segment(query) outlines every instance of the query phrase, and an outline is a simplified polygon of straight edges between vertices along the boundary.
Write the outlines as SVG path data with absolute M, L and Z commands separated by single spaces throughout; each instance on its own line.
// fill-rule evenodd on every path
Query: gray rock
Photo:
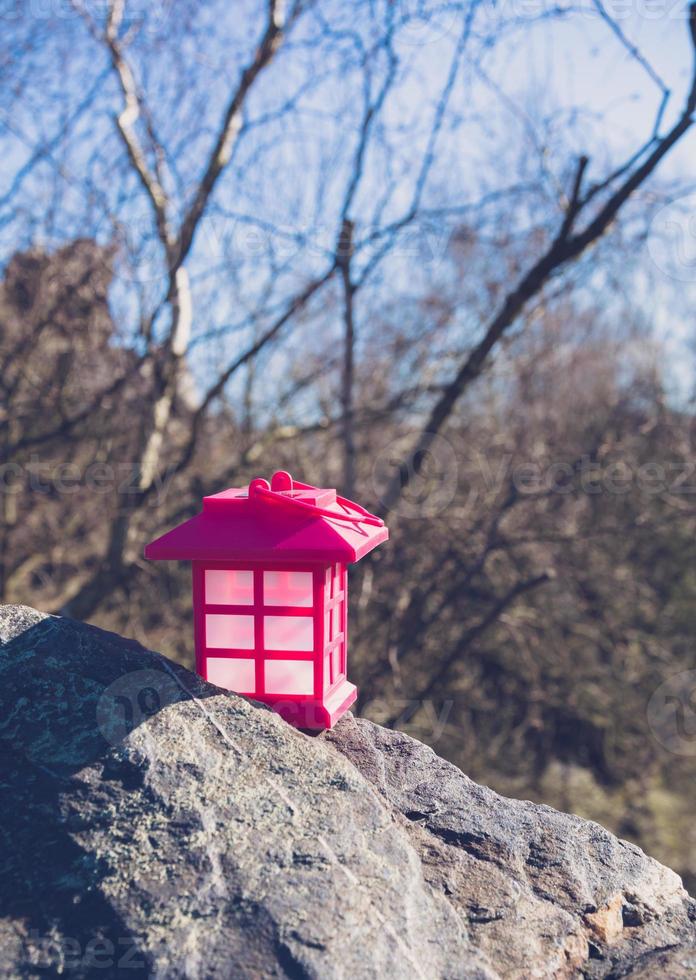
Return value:
M 215 978 L 479 978 L 692 976 L 696 959 L 693 906 L 675 874 L 593 823 L 529 803 L 507 800 L 474 783 L 421 743 L 347 715 L 332 732 L 313 738 L 292 729 L 268 710 L 206 684 L 190 672 L 131 641 L 80 623 L 15 606 L 0 611 L 0 976 Z

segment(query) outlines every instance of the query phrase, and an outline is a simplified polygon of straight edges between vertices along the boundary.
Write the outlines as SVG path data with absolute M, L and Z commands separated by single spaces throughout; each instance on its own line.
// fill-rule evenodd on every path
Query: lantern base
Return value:
M 313 730 L 324 730 L 332 728 L 339 719 L 355 701 L 357 696 L 356 685 L 344 680 L 322 700 L 307 699 L 297 700 L 287 700 L 258 696 L 254 699 L 263 701 L 285 720 L 297 728 Z

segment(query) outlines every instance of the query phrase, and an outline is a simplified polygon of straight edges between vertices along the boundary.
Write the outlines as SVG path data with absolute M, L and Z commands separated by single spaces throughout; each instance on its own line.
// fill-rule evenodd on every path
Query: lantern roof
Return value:
M 356 562 L 388 537 L 388 530 L 382 520 L 355 503 L 337 495 L 335 489 L 323 489 L 295 481 L 283 470 L 273 475 L 270 485 L 265 479 L 253 479 L 247 488 L 232 488 L 204 498 L 201 512 L 148 544 L 145 549 L 145 558 L 157 560 L 291 560 Z

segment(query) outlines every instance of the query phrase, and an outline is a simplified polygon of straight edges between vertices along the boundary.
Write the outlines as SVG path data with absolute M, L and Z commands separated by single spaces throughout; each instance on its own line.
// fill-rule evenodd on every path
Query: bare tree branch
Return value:
M 118 37 L 125 6 L 124 0 L 111 0 L 108 5 L 106 27 L 102 32 L 81 0 L 71 0 L 73 8 L 81 15 L 94 39 L 105 45 L 110 55 L 112 66 L 119 82 L 124 102 L 123 108 L 116 118 L 116 125 L 132 165 L 150 201 L 155 218 L 160 240 L 168 253 L 172 240 L 167 215 L 168 201 L 158 175 L 150 171 L 144 150 L 134 129 L 135 124 L 142 114 L 144 106 L 133 72 L 126 58 Z
M 583 154 L 578 161 L 573 186 L 566 209 L 566 214 L 561 227 L 558 238 L 562 241 L 566 239 L 572 228 L 581 206 L 581 193 L 583 177 L 589 162 L 589 158 Z
M 280 43 L 284 24 L 283 9 L 283 0 L 268 0 L 268 14 L 266 28 L 251 63 L 243 70 L 239 83 L 228 104 L 223 121 L 205 171 L 181 227 L 177 245 L 177 262 L 182 263 L 189 253 L 199 223 L 210 197 L 221 174 L 229 160 L 235 140 L 240 130 L 242 121 L 242 107 L 257 77 L 271 61 Z
M 530 579 L 519 581 L 494 603 L 483 618 L 477 623 L 465 631 L 456 645 L 443 659 L 436 669 L 430 676 L 427 682 L 415 696 L 418 701 L 422 702 L 433 695 L 446 680 L 451 671 L 472 643 L 481 637 L 520 596 L 534 590 L 552 579 L 552 573 L 544 572 Z M 393 726 L 399 718 L 397 714 L 384 723 L 388 726 Z
M 613 193 L 585 228 L 573 235 L 568 235 L 568 211 L 558 233 L 543 256 L 528 270 L 512 291 L 507 294 L 498 312 L 485 330 L 483 338 L 465 357 L 456 374 L 434 406 L 415 443 L 412 454 L 413 465 L 395 473 L 382 498 L 382 513 L 392 511 L 406 486 L 420 470 L 435 437 L 446 422 L 463 393 L 482 372 L 492 351 L 531 299 L 539 293 L 559 269 L 579 256 L 605 233 L 624 204 L 655 170 L 660 162 L 693 124 L 693 114 L 696 107 L 696 64 L 685 105 L 680 117 L 665 136 L 657 140 L 652 151 L 643 162 L 633 170 Z M 691 4 L 689 24 L 693 45 L 696 50 L 696 4 Z M 586 203 L 581 197 L 572 208 L 574 218 Z M 578 167 L 576 181 L 578 192 L 586 164 Z
M 192 321 L 191 294 L 188 272 L 185 266 L 198 226 L 217 182 L 230 159 L 232 148 L 241 127 L 242 109 L 255 81 L 271 60 L 282 38 L 284 0 L 268 0 L 267 26 L 250 64 L 244 70 L 228 105 L 206 168 L 177 234 L 170 230 L 168 218 L 168 201 L 156 169 L 164 151 L 157 146 L 152 125 L 146 127 L 154 151 L 155 171 L 149 169 L 145 153 L 133 127 L 138 118 L 147 112 L 119 40 L 119 30 L 123 17 L 125 0 L 109 0 L 105 32 L 100 32 L 81 0 L 72 0 L 76 10 L 83 16 L 91 33 L 107 46 L 124 97 L 124 107 L 116 121 L 132 166 L 143 186 L 152 206 L 160 240 L 165 250 L 169 283 L 167 298 L 171 312 L 171 322 L 162 350 L 156 352 L 151 402 L 142 420 L 139 483 L 138 490 L 112 522 L 107 551 L 102 567 L 82 586 L 66 606 L 72 615 L 82 617 L 90 614 L 106 588 L 122 579 L 123 556 L 132 516 L 148 497 L 155 485 L 166 432 L 178 388 L 182 360 L 188 347 Z M 224 387 L 232 373 L 257 353 L 280 329 L 321 283 L 295 299 L 285 316 L 249 351 L 242 355 L 220 376 L 203 403 L 202 412 Z M 192 430 L 193 440 L 202 415 L 195 415 Z M 194 447 L 191 442 L 183 456 L 189 459 Z
M 177 461 L 172 467 L 167 468 L 166 474 L 168 478 L 183 471 L 193 458 L 197 438 L 209 407 L 221 395 L 232 376 L 278 336 L 288 321 L 304 307 L 315 293 L 332 277 L 335 271 L 334 264 L 322 275 L 314 279 L 296 296 L 288 304 L 285 310 L 260 336 L 250 347 L 240 354 L 221 371 L 213 385 L 208 389 L 193 416 L 186 444 Z M 152 490 L 159 480 L 154 480 L 149 487 L 145 489 L 145 494 Z
M 341 432 L 343 443 L 344 466 L 343 479 L 344 490 L 348 497 L 352 497 L 355 489 L 356 457 L 354 422 L 355 327 L 354 318 L 354 302 L 355 287 L 352 281 L 351 264 L 353 253 L 353 238 L 354 224 L 344 217 L 339 248 L 338 262 L 343 288 L 344 310 L 344 342 L 341 392 L 342 414 Z

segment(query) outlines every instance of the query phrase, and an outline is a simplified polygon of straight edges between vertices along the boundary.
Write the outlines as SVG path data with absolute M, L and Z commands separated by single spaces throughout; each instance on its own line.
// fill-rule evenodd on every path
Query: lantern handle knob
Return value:
M 256 478 L 250 481 L 248 491 L 249 498 L 251 498 L 259 495 L 265 491 L 270 491 L 270 487 L 268 481 L 263 478 Z
M 293 480 L 290 474 L 286 471 L 276 471 L 271 478 L 271 490 L 276 492 L 291 491 L 293 490 Z

